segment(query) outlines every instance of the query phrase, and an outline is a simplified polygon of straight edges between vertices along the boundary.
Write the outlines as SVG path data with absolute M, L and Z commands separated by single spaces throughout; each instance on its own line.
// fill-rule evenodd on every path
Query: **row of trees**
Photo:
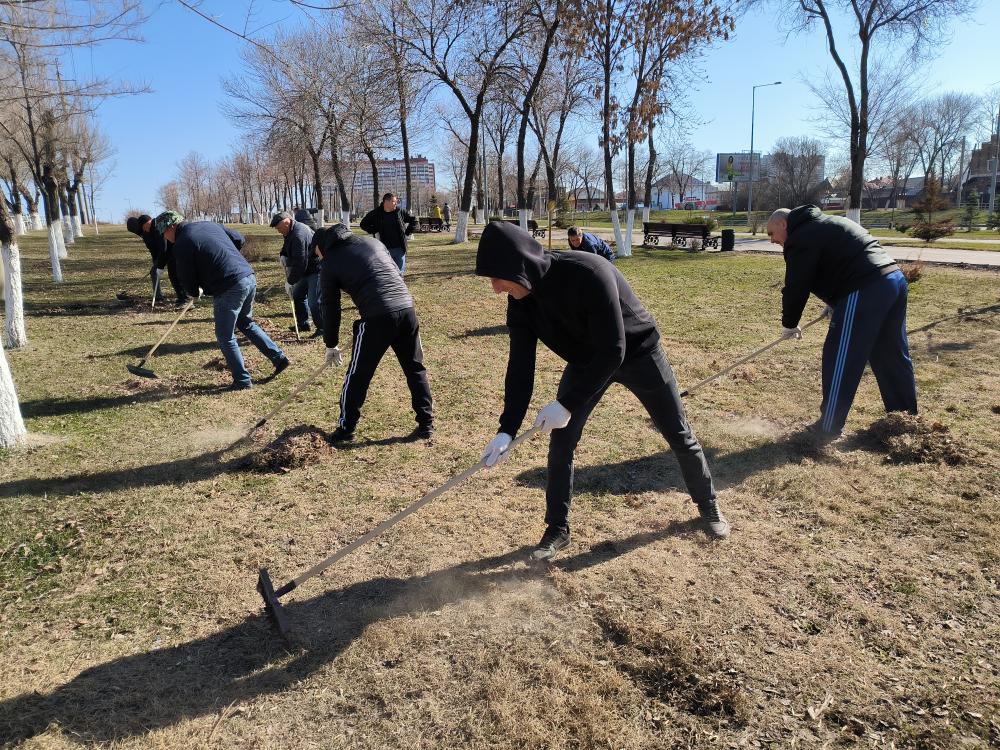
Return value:
M 98 165 L 110 156 L 110 148 L 95 124 L 94 111 L 101 99 L 127 91 L 106 81 L 77 79 L 66 75 L 69 51 L 90 46 L 104 40 L 130 38 L 131 31 L 142 19 L 138 3 L 127 0 L 97 0 L 84 4 L 66 3 L 59 0 L 35 0 L 28 2 L 0 0 L 0 250 L 4 273 L 5 322 L 3 336 L 8 347 L 21 347 L 28 343 L 24 323 L 20 257 L 16 237 L 30 229 L 47 228 L 53 281 L 62 282 L 61 261 L 68 256 L 66 247 L 82 234 L 82 223 L 93 214 L 94 189 L 100 180 Z M 0 447 L 11 445 L 25 433 L 6 357 L 0 344 Z

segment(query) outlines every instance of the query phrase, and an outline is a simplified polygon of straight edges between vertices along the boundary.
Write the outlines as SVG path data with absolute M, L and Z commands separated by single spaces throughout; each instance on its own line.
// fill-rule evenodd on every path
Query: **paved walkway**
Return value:
M 940 246 L 922 247 L 891 246 L 887 245 L 886 250 L 894 259 L 908 261 L 921 261 L 932 264 L 969 265 L 1000 269 L 1000 250 L 964 250 Z M 737 235 L 735 245 L 737 251 L 781 254 L 782 250 L 780 246 L 772 244 L 766 239 L 762 239 L 747 235 Z M 606 228 L 593 228 L 583 227 L 584 231 L 589 231 L 609 241 L 613 239 L 613 230 Z M 1000 241 L 994 240 L 965 240 L 969 242 L 982 242 L 984 246 L 991 247 Z M 633 238 L 642 244 L 641 225 L 638 233 L 633 232 Z M 559 230 L 555 230 L 556 234 L 553 238 L 554 248 L 561 239 Z

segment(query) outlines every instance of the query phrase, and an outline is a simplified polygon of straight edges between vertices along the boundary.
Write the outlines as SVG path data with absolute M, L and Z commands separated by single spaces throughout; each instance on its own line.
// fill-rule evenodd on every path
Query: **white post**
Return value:
M 14 241 L 8 244 L 0 244 L 0 255 L 2 259 L 4 286 L 5 314 L 5 330 L 8 348 L 21 348 L 27 344 L 27 339 L 24 321 L 23 301 L 20 258 L 18 244 Z

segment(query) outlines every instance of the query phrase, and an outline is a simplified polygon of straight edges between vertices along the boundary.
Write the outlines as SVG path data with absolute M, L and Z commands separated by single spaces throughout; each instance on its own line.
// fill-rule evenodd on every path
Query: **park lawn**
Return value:
M 805 449 L 790 433 L 817 416 L 823 322 L 687 399 L 690 420 L 704 445 L 734 534 L 714 543 L 699 530 L 676 465 L 634 397 L 612 388 L 589 421 L 577 454 L 572 544 L 550 568 L 530 569 L 522 561 L 543 530 L 545 443 L 535 438 L 495 470 L 477 475 L 284 599 L 295 637 L 287 646 L 273 633 L 254 588 L 261 565 L 278 585 L 476 461 L 496 429 L 505 363 L 504 303 L 473 273 L 474 247 L 449 245 L 446 237 L 419 237 L 410 251 L 407 279 L 417 304 L 438 423 L 432 442 L 398 442 L 413 426 L 404 379 L 389 356 L 372 383 L 355 447 L 318 453 L 313 464 L 274 473 L 249 472 L 242 461 L 288 427 L 332 429 L 344 371 L 334 371 L 266 426 L 254 444 L 224 450 L 243 428 L 275 406 L 324 356 L 321 342 L 293 343 L 287 301 L 279 292 L 256 308 L 260 322 L 278 334 L 294 365 L 271 383 L 256 351 L 248 355 L 258 383 L 251 392 L 222 393 L 209 302 L 199 303 L 151 363 L 161 379 L 140 382 L 125 370 L 155 339 L 174 313 L 148 310 L 147 252 L 137 240 L 116 227 L 72 245 L 60 287 L 50 284 L 42 232 L 22 240 L 30 347 L 8 354 L 30 432 L 30 447 L 0 453 L 0 647 L 0 745 L 55 749 L 108 743 L 116 747 L 530 748 L 793 747 L 990 747 L 1000 741 L 1000 630 L 998 518 L 1000 478 L 998 274 L 926 267 L 911 292 L 909 327 L 924 421 L 943 425 L 959 462 L 890 462 L 869 427 L 884 416 L 874 380 L 866 375 L 840 447 Z M 783 267 L 780 257 L 641 250 L 617 264 L 657 319 L 679 383 L 687 387 L 776 337 Z M 261 288 L 280 281 L 277 234 L 254 226 Z M 542 352 L 531 413 L 553 397 L 562 363 Z M 114 294 L 127 287 L 141 300 L 123 305 Z M 804 322 L 823 309 L 811 301 Z
M 898 246 L 905 247 L 929 248 L 952 250 L 990 251 L 995 252 L 1000 251 L 1000 244 L 994 244 L 981 242 L 941 241 L 935 241 L 928 243 L 922 240 L 914 238 L 894 239 L 880 237 L 880 244 L 886 247 Z

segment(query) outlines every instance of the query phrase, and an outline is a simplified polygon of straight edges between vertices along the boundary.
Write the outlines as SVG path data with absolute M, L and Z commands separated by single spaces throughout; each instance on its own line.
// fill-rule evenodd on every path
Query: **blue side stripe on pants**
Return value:
M 833 426 L 843 371 L 846 364 L 854 318 L 859 292 L 855 291 L 849 295 L 845 311 L 840 344 L 835 365 L 834 374 L 831 382 L 830 393 L 827 400 L 827 411 L 823 419 L 822 428 L 826 431 L 830 431 Z
M 343 387 L 340 402 L 341 416 L 339 420 L 339 426 L 346 427 L 343 416 L 346 405 L 346 398 L 351 377 L 356 369 L 359 358 L 361 345 L 363 339 L 365 324 L 363 319 L 359 325 L 352 352 L 351 361 Z

